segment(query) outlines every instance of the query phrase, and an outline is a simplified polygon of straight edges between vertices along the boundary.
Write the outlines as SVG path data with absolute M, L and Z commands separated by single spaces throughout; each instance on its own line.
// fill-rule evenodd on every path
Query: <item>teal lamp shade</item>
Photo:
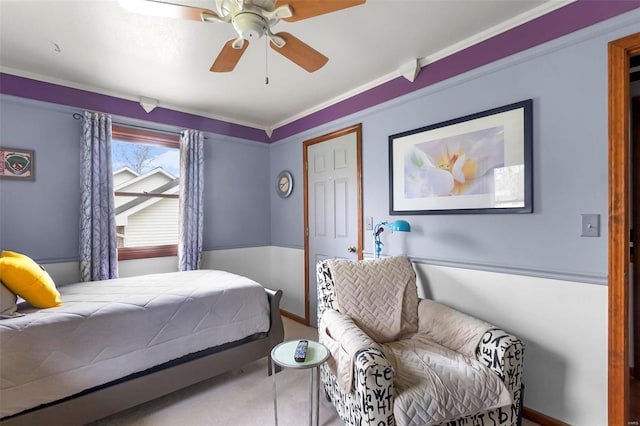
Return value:
M 393 231 L 407 232 L 411 232 L 411 227 L 409 223 L 407 221 L 403 220 L 398 220 L 388 224 L 389 228 Z

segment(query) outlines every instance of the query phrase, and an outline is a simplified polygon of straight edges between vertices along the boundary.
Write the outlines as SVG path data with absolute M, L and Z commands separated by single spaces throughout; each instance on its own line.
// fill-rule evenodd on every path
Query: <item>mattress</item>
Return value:
M 268 298 L 261 285 L 245 277 L 218 270 L 197 270 L 73 284 L 59 287 L 63 304 L 54 308 L 26 311 L 26 316 L 0 320 L 0 418 L 51 402 L 204 349 L 236 341 L 255 334 L 268 332 L 270 324 Z

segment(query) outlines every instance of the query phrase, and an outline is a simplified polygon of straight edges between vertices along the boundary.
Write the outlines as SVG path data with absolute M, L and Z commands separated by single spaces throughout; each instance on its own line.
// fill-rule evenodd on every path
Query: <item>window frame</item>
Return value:
M 112 124 L 112 140 L 134 143 L 142 143 L 180 149 L 180 135 L 172 133 L 156 131 L 150 129 L 131 127 L 119 124 Z M 178 244 L 165 245 L 141 247 L 122 247 L 117 249 L 117 253 L 118 261 L 162 257 L 177 256 L 177 252 Z M 164 194 L 159 194 L 158 197 L 173 198 L 179 198 L 179 195 L 168 197 Z M 131 195 L 131 193 L 116 193 L 114 190 L 114 195 Z M 151 194 L 144 194 L 147 195 L 155 196 Z

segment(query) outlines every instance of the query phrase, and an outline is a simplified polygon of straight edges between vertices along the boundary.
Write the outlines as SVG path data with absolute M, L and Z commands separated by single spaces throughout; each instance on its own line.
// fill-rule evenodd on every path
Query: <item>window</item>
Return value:
M 112 127 L 112 151 L 118 256 L 118 260 L 124 260 L 177 255 L 178 234 L 180 157 L 179 140 L 178 135 L 116 125 Z

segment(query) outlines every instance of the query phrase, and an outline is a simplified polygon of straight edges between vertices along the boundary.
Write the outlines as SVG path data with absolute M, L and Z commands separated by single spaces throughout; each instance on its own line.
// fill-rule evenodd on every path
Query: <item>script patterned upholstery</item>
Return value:
M 352 392 L 346 392 L 339 384 L 333 372 L 326 364 L 321 367 L 321 377 L 327 397 L 332 401 L 338 414 L 347 425 L 386 425 L 429 424 L 418 418 L 411 422 L 403 413 L 399 419 L 394 414 L 394 399 L 399 391 L 394 383 L 396 376 L 392 362 L 398 362 L 387 357 L 391 354 L 385 349 L 370 348 L 359 351 L 354 359 L 355 379 Z M 522 390 L 522 375 L 524 346 L 520 340 L 500 329 L 493 327 L 486 331 L 475 349 L 475 361 L 485 365 L 503 381 L 512 400 L 512 405 L 480 411 L 474 414 L 444 421 L 439 424 L 448 426 L 467 425 L 494 425 L 503 426 L 520 424 L 521 420 Z M 318 319 L 328 309 L 339 311 L 339 305 L 330 261 L 324 260 L 317 263 L 318 295 Z

